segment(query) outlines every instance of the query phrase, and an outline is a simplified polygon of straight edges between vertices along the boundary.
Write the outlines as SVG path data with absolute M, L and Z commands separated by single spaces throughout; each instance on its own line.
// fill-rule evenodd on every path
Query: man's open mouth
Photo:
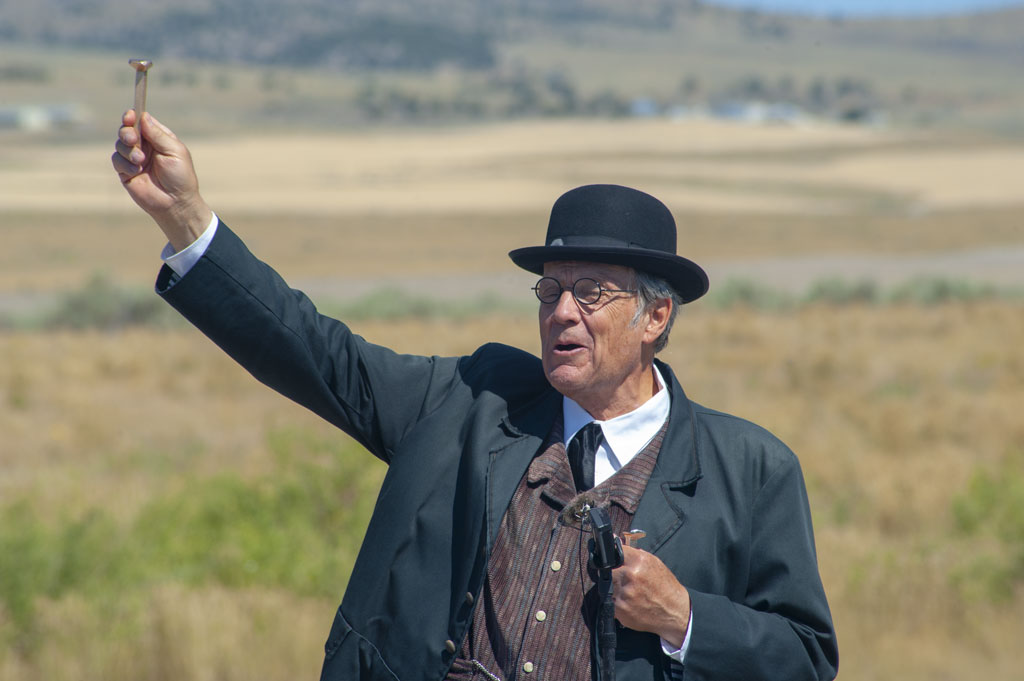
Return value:
M 559 344 L 555 346 L 555 350 L 562 352 L 567 352 L 582 348 L 584 346 L 577 344 L 573 344 Z

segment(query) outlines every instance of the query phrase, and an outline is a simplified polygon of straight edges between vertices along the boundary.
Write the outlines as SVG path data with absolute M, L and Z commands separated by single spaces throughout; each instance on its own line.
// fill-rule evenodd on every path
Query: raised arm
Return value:
M 291 289 L 271 267 L 256 258 L 225 224 L 221 224 L 200 259 L 185 277 L 162 269 L 155 286 L 161 296 L 259 380 L 345 430 L 381 458 L 389 461 L 395 445 L 422 415 L 437 406 L 456 379 L 459 360 L 400 355 L 355 336 L 343 323 L 320 314 L 303 293 Z M 129 195 L 157 223 L 176 252 L 183 250 L 201 236 L 213 219 L 213 213 L 199 193 L 198 182 L 189 150 L 172 132 L 147 113 L 141 121 L 142 140 L 134 128 L 135 112 L 130 110 L 123 116 L 112 163 Z

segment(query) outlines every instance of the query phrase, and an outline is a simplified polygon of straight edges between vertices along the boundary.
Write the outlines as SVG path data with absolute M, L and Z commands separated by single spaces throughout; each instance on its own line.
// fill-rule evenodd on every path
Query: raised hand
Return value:
M 180 251 L 200 236 L 212 219 L 212 212 L 199 193 L 198 180 L 189 150 L 172 131 L 160 123 L 148 113 L 144 112 L 138 132 L 134 127 L 137 118 L 134 110 L 128 110 L 122 118 L 114 153 L 111 158 L 114 169 L 131 198 L 154 219 L 176 251 Z

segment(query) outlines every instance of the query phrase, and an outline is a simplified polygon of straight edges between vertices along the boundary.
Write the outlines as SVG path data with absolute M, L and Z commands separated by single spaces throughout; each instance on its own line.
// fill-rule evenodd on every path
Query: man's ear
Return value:
M 670 298 L 659 298 L 654 303 L 647 311 L 647 320 L 644 335 L 644 341 L 648 343 L 654 343 L 661 335 L 664 331 L 669 321 L 671 314 L 673 302 Z

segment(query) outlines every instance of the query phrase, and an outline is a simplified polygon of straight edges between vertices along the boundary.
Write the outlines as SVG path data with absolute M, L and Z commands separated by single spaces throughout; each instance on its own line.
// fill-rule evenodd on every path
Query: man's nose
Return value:
M 579 321 L 581 312 L 578 301 L 575 298 L 571 289 L 564 289 L 556 302 L 552 313 L 556 321 L 563 323 L 574 323 Z

